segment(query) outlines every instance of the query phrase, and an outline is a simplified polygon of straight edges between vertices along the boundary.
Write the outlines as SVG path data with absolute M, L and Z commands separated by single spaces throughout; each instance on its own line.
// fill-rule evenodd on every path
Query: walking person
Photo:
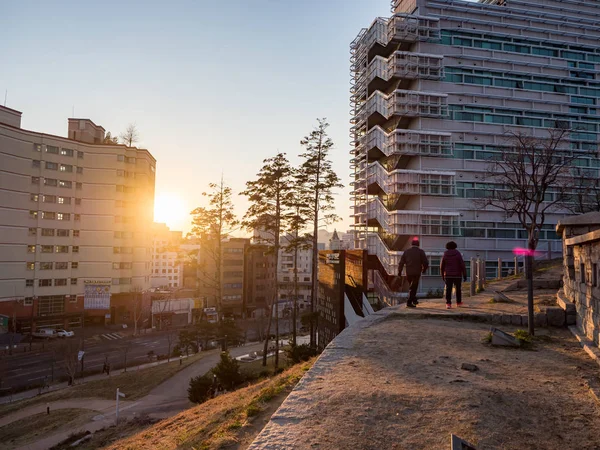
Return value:
M 406 278 L 410 286 L 409 289 L 409 294 L 406 307 L 413 308 L 418 304 L 416 296 L 419 284 L 421 274 L 425 273 L 425 272 L 429 266 L 429 263 L 425 253 L 420 247 L 419 239 L 416 236 L 412 241 L 412 247 L 403 252 L 398 269 L 398 275 L 402 284 L 402 271 L 406 265 Z
M 446 251 L 445 251 L 441 261 L 441 269 L 442 279 L 444 280 L 446 289 L 446 308 L 451 310 L 452 304 L 452 290 L 454 286 L 456 290 L 456 303 L 458 307 L 462 306 L 461 280 L 466 282 L 467 278 L 466 266 L 461 254 L 457 249 L 457 244 L 453 241 L 451 241 L 446 244 Z

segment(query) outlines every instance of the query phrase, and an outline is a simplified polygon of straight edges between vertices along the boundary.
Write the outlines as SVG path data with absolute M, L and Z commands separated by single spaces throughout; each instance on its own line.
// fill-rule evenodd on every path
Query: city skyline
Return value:
M 239 1 L 216 5 L 183 3 L 181 9 L 150 2 L 143 11 L 113 2 L 99 6 L 40 5 L 33 9 L 21 4 L 10 5 L 0 21 L 0 28 L 14 43 L 2 50 L 3 59 L 13 61 L 0 78 L 0 93 L 7 94 L 6 106 L 23 112 L 22 128 L 66 137 L 66 117 L 89 118 L 117 136 L 131 123 L 136 123 L 141 137 L 137 147 L 149 149 L 157 159 L 155 221 L 166 223 L 173 230 L 189 231 L 190 211 L 204 202 L 201 193 L 223 173 L 224 179 L 234 189 L 236 212 L 241 218 L 246 208 L 246 199 L 237 195 L 255 175 L 264 159 L 283 150 L 294 165 L 301 150 L 299 142 L 316 124 L 316 118 L 327 117 L 335 147 L 332 157 L 334 167 L 346 187 L 336 193 L 336 212 L 343 219 L 329 229 L 348 230 L 350 219 L 348 152 L 350 148 L 348 133 L 349 44 L 359 27 L 368 26 L 373 15 L 389 15 L 389 1 L 380 0 L 368 3 L 332 1 L 325 4 L 313 1 L 296 4 L 281 4 L 265 1 L 255 3 L 252 10 Z M 17 25 L 26 20 L 30 29 L 44 29 L 51 17 L 52 30 L 41 39 L 35 34 L 23 35 Z M 106 11 L 116 11 L 116 15 L 106 16 Z

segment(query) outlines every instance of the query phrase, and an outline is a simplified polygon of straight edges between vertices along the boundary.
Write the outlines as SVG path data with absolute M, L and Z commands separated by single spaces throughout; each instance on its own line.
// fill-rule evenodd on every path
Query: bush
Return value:
M 220 354 L 221 361 L 212 369 L 213 374 L 216 376 L 220 384 L 226 389 L 231 390 L 244 381 L 244 376 L 241 374 L 238 361 L 231 357 L 229 353 L 225 351 Z
M 308 344 L 303 344 L 301 345 L 292 345 L 289 349 L 285 349 L 288 360 L 295 364 L 303 361 L 307 361 L 318 354 L 318 350 Z
M 177 344 L 173 349 L 172 354 L 171 356 L 176 357 L 178 357 L 182 355 L 182 353 L 180 348 Z
M 191 402 L 198 403 L 202 403 L 209 399 L 211 395 L 211 390 L 213 382 L 209 377 L 205 375 L 201 375 L 190 379 L 188 390 L 188 398 Z

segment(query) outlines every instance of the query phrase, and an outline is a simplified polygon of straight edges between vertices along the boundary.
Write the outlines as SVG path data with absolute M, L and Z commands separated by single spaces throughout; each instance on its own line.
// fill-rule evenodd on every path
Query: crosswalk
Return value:
M 124 338 L 125 336 L 119 333 L 107 333 L 101 335 L 101 338 L 108 340 L 115 340 Z

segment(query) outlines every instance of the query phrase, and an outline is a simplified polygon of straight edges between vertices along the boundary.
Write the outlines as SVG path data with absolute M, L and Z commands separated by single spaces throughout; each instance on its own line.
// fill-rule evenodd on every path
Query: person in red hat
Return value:
M 415 307 L 418 303 L 416 296 L 419 284 L 421 274 L 427 270 L 429 263 L 425 253 L 420 247 L 420 243 L 418 237 L 413 238 L 411 248 L 404 251 L 399 264 L 398 271 L 398 276 L 402 279 L 402 271 L 406 265 L 406 278 L 410 285 L 409 294 L 407 301 L 407 307 L 411 308 Z

